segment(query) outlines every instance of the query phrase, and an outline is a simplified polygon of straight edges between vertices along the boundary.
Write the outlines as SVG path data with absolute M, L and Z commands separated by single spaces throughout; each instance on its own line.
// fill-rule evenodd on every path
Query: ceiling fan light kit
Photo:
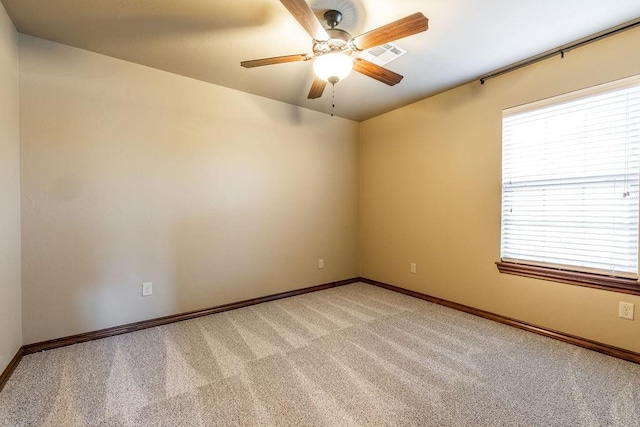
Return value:
M 313 49 L 315 59 L 313 65 L 316 76 L 321 79 L 334 85 L 349 75 L 353 67 L 353 60 L 350 56 L 354 50 L 350 43 L 352 38 L 348 32 L 335 28 L 342 20 L 342 14 L 338 11 L 334 10 L 330 10 L 324 13 L 324 18 L 329 28 L 327 32 L 329 39 L 325 41 L 314 40 Z
M 339 52 L 331 52 L 320 56 L 315 59 L 313 65 L 314 71 L 317 77 L 329 83 L 334 84 L 342 80 L 349 75 L 353 68 L 353 60 L 349 55 Z
M 428 30 L 428 19 L 420 12 L 411 15 L 353 38 L 348 32 L 335 28 L 342 20 L 342 12 L 335 10 L 328 10 L 323 14 L 328 28 L 324 27 L 316 17 L 314 12 L 304 0 L 279 0 L 283 4 L 311 37 L 313 41 L 312 54 L 303 54 L 282 56 L 241 62 L 241 66 L 249 68 L 280 63 L 313 60 L 313 66 L 315 74 L 311 89 L 307 98 L 314 99 L 322 95 L 327 82 L 333 85 L 342 80 L 353 70 L 391 86 L 400 82 L 402 76 L 387 69 L 361 58 L 353 58 L 352 54 L 424 31 Z

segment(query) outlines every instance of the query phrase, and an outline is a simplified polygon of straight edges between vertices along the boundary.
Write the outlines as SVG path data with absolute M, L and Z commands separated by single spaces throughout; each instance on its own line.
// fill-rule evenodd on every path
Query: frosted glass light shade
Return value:
M 349 75 L 353 67 L 353 60 L 347 55 L 343 53 L 337 53 L 335 52 L 322 55 L 316 58 L 313 65 L 315 73 L 317 77 L 332 84 L 336 83 Z

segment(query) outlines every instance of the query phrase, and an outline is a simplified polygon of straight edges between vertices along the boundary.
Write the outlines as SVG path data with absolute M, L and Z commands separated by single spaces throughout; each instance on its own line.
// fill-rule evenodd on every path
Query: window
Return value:
M 638 224 L 640 157 L 640 76 L 638 76 L 503 111 L 501 260 L 498 264 L 500 271 L 550 279 L 572 283 L 578 278 L 580 283 L 591 287 L 590 278 L 612 287 L 638 291 Z

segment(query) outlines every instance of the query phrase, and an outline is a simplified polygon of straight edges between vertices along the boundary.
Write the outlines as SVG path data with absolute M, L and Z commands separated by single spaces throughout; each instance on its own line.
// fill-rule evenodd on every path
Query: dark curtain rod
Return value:
M 636 27 L 640 26 L 640 17 L 634 20 L 618 26 L 576 41 L 571 43 L 529 58 L 493 72 L 478 79 L 482 85 L 485 81 L 502 75 L 533 64 L 552 57 L 558 55 L 564 58 L 565 53 L 575 49 L 600 40 L 613 35 L 618 34 Z

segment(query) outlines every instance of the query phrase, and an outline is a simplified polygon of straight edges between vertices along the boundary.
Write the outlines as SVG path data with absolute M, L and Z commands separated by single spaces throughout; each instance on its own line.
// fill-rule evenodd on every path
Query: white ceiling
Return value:
M 278 0 L 0 0 L 17 28 L 21 32 L 182 75 L 323 112 L 331 112 L 331 91 L 329 86 L 321 98 L 313 100 L 306 99 L 312 79 L 312 64 L 308 62 L 288 63 L 248 69 L 240 67 L 240 61 L 267 57 L 311 52 L 311 39 Z M 355 72 L 335 86 L 335 114 L 352 120 L 364 120 L 477 78 L 499 68 L 640 17 L 640 0 L 307 0 L 311 6 L 320 9 L 336 8 L 346 14 L 340 27 L 355 36 L 418 11 L 429 17 L 429 31 L 396 41 L 407 53 L 385 67 L 405 76 L 401 83 L 391 87 Z

